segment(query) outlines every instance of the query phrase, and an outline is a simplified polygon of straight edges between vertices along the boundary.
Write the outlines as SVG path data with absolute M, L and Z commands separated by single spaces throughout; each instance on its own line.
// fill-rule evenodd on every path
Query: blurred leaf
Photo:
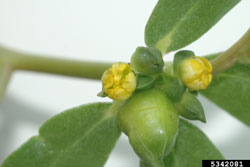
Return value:
M 232 8 L 241 0 L 159 0 L 153 12 L 150 17 L 145 30 L 145 41 L 147 46 L 154 47 L 158 48 L 163 53 L 172 51 L 177 50 L 191 43 L 200 37 L 206 32 L 215 24 Z
M 201 167 L 202 165 L 202 160 L 211 159 L 224 159 L 223 155 L 219 152 L 219 151 L 212 143 L 203 132 L 193 125 L 186 121 L 181 119 L 179 127 L 179 132 L 174 149 L 171 154 L 167 156 L 164 160 L 164 163 L 166 167 Z
M 209 86 L 206 90 L 202 91 L 201 92 L 201 93 L 213 102 L 243 122 L 247 125 L 250 126 L 250 64 L 244 64 L 236 63 L 234 66 L 224 72 L 220 73 L 213 77 L 212 83 Z
M 120 135 L 120 131 L 115 118 L 109 109 L 111 105 L 108 103 L 95 103 L 74 108 L 60 114 L 47 121 L 40 129 L 40 135 L 33 137 L 7 158 L 2 165 L 2 167 L 102 167 L 107 159 L 117 140 Z

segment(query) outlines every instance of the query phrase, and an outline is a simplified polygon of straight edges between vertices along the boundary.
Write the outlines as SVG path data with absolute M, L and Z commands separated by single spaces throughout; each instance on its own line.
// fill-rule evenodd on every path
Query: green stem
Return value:
M 56 58 L 46 57 L 37 55 L 22 53 L 14 51 L 1 47 L 0 48 L 0 103 L 4 95 L 7 85 L 11 75 L 12 71 L 16 70 L 20 70 L 33 71 L 49 73 L 61 75 L 78 77 L 92 79 L 100 80 L 103 72 L 108 68 L 111 67 L 111 63 L 100 63 L 84 61 L 78 61 Z
M 109 110 L 110 115 L 112 116 L 117 114 L 118 110 L 118 109 L 123 102 L 124 101 L 118 101 L 114 100 L 112 105 Z
M 250 28 L 238 42 L 237 42 L 230 48 L 225 52 L 212 61 L 213 69 L 213 73 L 216 74 L 220 72 L 222 72 L 234 65 L 241 57 L 250 57 Z
M 12 70 L 23 70 L 32 71 L 43 72 L 62 75 L 78 77 L 92 79 L 96 79 L 100 80 L 103 72 L 112 65 L 109 63 L 100 63 L 84 61 L 78 61 L 56 58 L 46 57 L 42 56 L 16 52 L 3 48 L 0 47 L 0 58 L 2 58 L 10 64 Z
M 11 74 L 12 71 L 9 63 L 6 62 L 5 64 L 0 58 L 0 103 L 4 95 L 9 81 Z

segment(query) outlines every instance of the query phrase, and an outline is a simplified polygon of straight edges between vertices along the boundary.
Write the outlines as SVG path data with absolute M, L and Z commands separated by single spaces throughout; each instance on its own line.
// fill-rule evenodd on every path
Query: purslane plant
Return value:
M 176 51 L 173 62 L 164 63 L 163 57 L 170 52 L 178 50 L 191 43 L 203 35 L 231 9 L 241 0 L 159 0 L 149 19 L 145 29 L 145 42 L 147 46 L 137 47 L 131 58 L 131 62 L 104 63 L 84 62 L 34 56 L 12 51 L 4 48 L 0 48 L 0 99 L 2 98 L 12 71 L 17 70 L 29 70 L 101 80 L 103 89 L 97 95 L 115 100 L 111 103 L 97 103 L 89 104 L 67 110 L 55 116 L 46 122 L 39 130 L 39 135 L 31 138 L 2 162 L 2 167 L 103 167 L 122 131 L 128 136 L 130 144 L 140 159 L 140 167 L 201 167 L 201 160 L 208 159 L 224 159 L 223 155 L 199 129 L 191 124 L 188 120 L 198 120 L 206 123 L 203 107 L 196 96 L 200 93 L 250 127 L 250 85 L 250 30 L 234 45 L 225 52 L 204 57 L 196 56 L 193 51 L 185 50 Z

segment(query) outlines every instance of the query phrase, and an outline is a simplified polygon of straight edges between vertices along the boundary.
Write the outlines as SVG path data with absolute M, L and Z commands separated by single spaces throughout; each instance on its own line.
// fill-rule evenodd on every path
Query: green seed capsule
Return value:
M 178 130 L 178 125 L 179 119 L 178 114 L 174 106 L 170 100 L 160 90 L 156 89 L 152 89 L 148 90 L 142 91 L 135 94 L 121 105 L 119 109 L 118 116 L 118 122 L 122 130 L 129 138 L 130 143 L 137 154 L 141 159 L 145 166 L 156 167 L 163 167 L 163 159 L 171 150 L 174 146 Z
M 163 69 L 164 63 L 161 52 L 158 49 L 149 47 L 138 47 L 131 57 L 131 66 L 133 70 L 139 73 L 141 73 L 145 75 L 153 75 L 161 73 Z

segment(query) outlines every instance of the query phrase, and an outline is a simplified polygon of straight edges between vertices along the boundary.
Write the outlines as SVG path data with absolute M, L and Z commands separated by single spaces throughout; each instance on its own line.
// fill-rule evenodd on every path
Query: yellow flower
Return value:
M 196 56 L 196 57 L 191 58 L 183 61 L 180 65 L 180 75 L 181 79 L 185 86 L 191 90 L 195 91 L 200 90 L 206 89 L 207 87 L 210 83 L 212 79 L 212 67 L 211 63 L 207 60 L 201 57 Z
M 136 87 L 136 77 L 131 68 L 128 64 L 122 63 L 119 62 L 112 65 L 112 68 L 107 69 L 104 73 L 102 77 L 102 83 L 104 92 L 112 99 L 117 100 L 124 100 L 126 99 L 132 94 Z

